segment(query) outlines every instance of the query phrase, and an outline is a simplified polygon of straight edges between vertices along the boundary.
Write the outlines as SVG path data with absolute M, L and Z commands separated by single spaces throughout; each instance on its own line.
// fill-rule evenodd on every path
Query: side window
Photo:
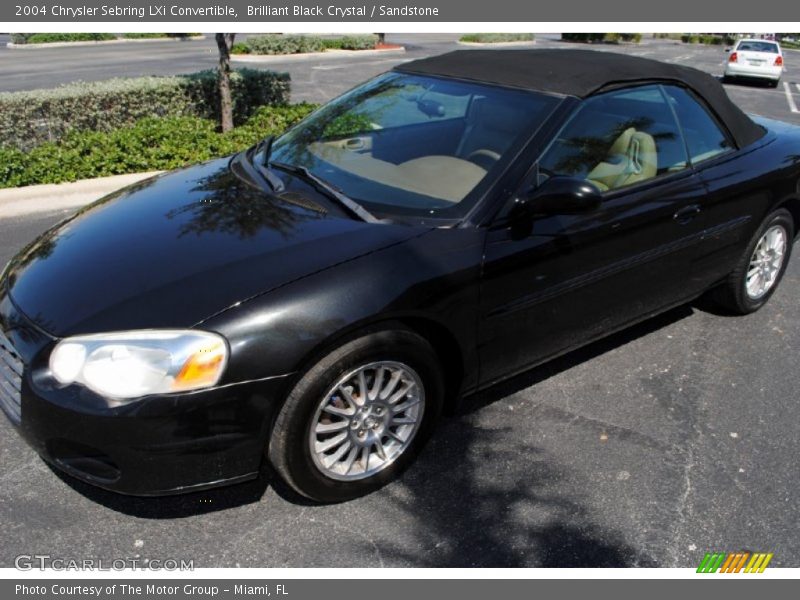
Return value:
M 561 175 L 585 178 L 604 191 L 630 186 L 667 173 L 680 171 L 688 166 L 685 146 L 673 114 L 659 86 L 651 85 L 602 94 L 586 100 L 562 130 L 540 160 L 541 171 L 546 175 Z
M 709 113 L 691 93 L 683 88 L 675 86 L 664 86 L 664 90 L 668 97 L 675 111 L 682 128 L 688 149 L 691 162 L 695 164 L 711 158 L 729 150 L 733 147 L 729 139 Z

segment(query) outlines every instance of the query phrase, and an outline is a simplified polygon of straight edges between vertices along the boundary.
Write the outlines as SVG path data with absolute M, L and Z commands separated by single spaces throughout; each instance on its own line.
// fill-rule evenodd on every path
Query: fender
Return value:
M 398 320 L 408 323 L 428 323 L 445 331 L 458 347 L 465 391 L 476 388 L 479 374 L 476 341 L 479 285 L 485 229 L 435 229 L 424 235 L 332 267 L 288 284 L 201 322 L 198 327 L 223 334 L 230 344 L 231 356 L 224 382 L 229 383 L 252 378 L 255 372 L 261 377 L 291 374 L 304 369 L 335 342 L 379 321 Z

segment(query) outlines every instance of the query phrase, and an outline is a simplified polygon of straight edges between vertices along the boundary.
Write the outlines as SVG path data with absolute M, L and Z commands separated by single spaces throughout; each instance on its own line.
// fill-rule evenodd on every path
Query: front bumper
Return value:
M 78 385 L 60 387 L 50 375 L 47 358 L 56 340 L 35 326 L 0 291 L 0 327 L 24 367 L 20 387 L 19 420 L 5 412 L 27 443 L 48 462 L 63 471 L 86 482 L 114 491 L 134 495 L 160 495 L 180 493 L 243 481 L 257 477 L 265 450 L 273 415 L 286 380 L 285 376 L 180 394 L 153 396 L 120 406 L 110 406 L 105 399 Z

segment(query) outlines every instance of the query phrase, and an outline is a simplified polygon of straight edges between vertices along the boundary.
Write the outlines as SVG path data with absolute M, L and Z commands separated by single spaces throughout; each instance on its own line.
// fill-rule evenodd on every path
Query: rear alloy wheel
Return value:
M 275 422 L 268 450 L 269 459 L 277 472 L 297 493 L 319 502 L 338 502 L 358 497 L 376 490 L 396 477 L 412 462 L 433 430 L 442 407 L 444 386 L 440 362 L 433 348 L 423 337 L 398 325 L 396 329 L 386 329 L 367 333 L 342 345 L 321 359 L 302 376 L 287 398 Z
M 782 270 L 788 244 L 787 232 L 781 225 L 773 225 L 761 236 L 751 257 L 745 279 L 745 289 L 748 296 L 751 300 L 757 301 L 767 294 L 775 285 Z
M 779 209 L 768 216 L 752 239 L 739 263 L 726 282 L 715 291 L 716 301 L 736 314 L 748 314 L 761 308 L 775 291 L 785 271 L 791 254 L 794 231 L 794 223 L 791 215 L 786 209 Z

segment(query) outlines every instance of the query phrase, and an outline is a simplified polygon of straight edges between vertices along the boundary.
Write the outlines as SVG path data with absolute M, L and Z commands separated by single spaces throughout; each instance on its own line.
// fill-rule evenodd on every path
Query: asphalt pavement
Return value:
M 196 567 L 559 566 L 697 566 L 706 551 L 773 551 L 773 566 L 800 567 L 798 469 L 800 442 L 797 354 L 800 349 L 800 257 L 793 258 L 780 289 L 762 311 L 744 318 L 722 316 L 701 302 L 675 310 L 567 356 L 468 400 L 460 414 L 446 419 L 418 461 L 401 480 L 365 498 L 334 506 L 313 506 L 294 497 L 265 469 L 259 481 L 214 491 L 160 499 L 131 498 L 98 490 L 54 473 L 19 439 L 10 425 L 0 418 L 0 566 L 11 566 L 18 554 L 41 554 L 69 558 L 193 559 Z M 297 98 L 322 101 L 401 60 L 456 47 L 450 36 L 428 39 L 406 36 L 411 46 L 405 57 L 289 62 Z M 721 74 L 722 49 L 650 41 L 614 49 L 692 65 Z M 0 220 L 0 264 L 66 213 L 52 212 Z M 733 99 L 746 109 L 800 124 L 780 90 L 741 85 L 727 87 Z M 0 82 L 4 85 L 7 53 L 0 53 Z M 791 55 L 786 81 L 798 80 Z M 539 37 L 538 46 L 561 44 Z

